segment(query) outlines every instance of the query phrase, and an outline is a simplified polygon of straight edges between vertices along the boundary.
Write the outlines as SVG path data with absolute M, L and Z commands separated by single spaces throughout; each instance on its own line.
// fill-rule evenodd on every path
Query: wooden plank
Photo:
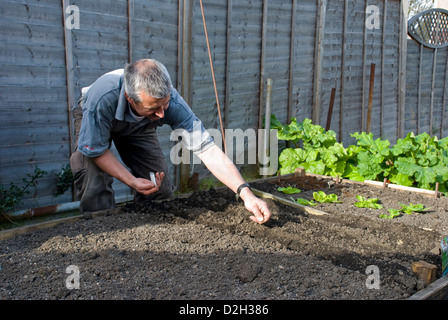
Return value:
M 78 215 L 70 217 L 58 219 L 53 220 L 35 224 L 16 228 L 0 231 L 0 240 L 9 239 L 20 235 L 35 231 L 51 228 L 63 223 L 68 223 L 77 221 L 81 219 L 88 218 L 93 218 L 105 215 L 119 213 L 124 209 L 120 208 L 114 208 L 116 209 L 111 209 L 99 211 L 83 215 Z
M 429 285 L 425 288 L 419 291 L 415 294 L 408 298 L 407 300 L 448 300 L 448 275 L 438 279 Z
M 291 123 L 291 117 L 293 117 L 292 113 L 292 109 L 293 99 L 292 100 L 293 93 L 292 95 L 294 81 L 293 72 L 295 61 L 295 42 L 296 24 L 297 0 L 292 0 L 292 13 L 291 18 L 290 43 L 289 68 L 288 72 L 289 74 L 288 90 L 287 111 L 287 123 Z
M 420 111 L 421 101 L 422 81 L 423 58 L 423 46 L 424 45 L 420 44 L 419 59 L 419 64 L 418 83 L 417 103 L 417 109 L 416 113 L 417 117 L 416 132 L 417 135 L 420 134 L 420 116 L 421 112 Z
M 445 71 L 444 82 L 443 86 L 444 90 L 442 104 L 442 111 L 441 116 L 440 131 L 439 136 L 442 137 L 444 136 L 444 128 L 446 108 L 448 93 L 447 95 L 448 87 L 448 50 L 446 50 L 446 54 Z
M 384 135 L 384 121 L 385 95 L 385 71 L 386 49 L 386 34 L 387 12 L 387 5 L 389 1 L 385 0 L 383 4 L 383 22 L 382 31 L 381 62 L 381 94 L 380 115 L 379 119 L 380 123 L 380 136 L 383 137 Z
M 232 26 L 233 0 L 227 0 L 227 10 L 226 33 L 226 53 L 225 72 L 225 88 L 224 111 L 224 128 L 229 128 L 230 122 L 229 117 L 230 113 L 230 109 L 231 103 L 230 104 L 231 88 L 231 75 L 230 77 L 231 63 L 232 59 L 230 54 L 231 50 L 232 38 Z
M 429 118 L 430 116 L 429 127 L 429 135 L 432 136 L 433 134 L 433 124 L 434 104 L 434 90 L 436 78 L 436 72 L 437 54 L 438 50 L 436 47 L 433 51 L 433 64 L 431 82 L 431 87 L 430 106 L 430 111 Z
M 67 27 L 66 23 L 65 14 L 65 10 L 69 4 L 67 0 L 62 0 L 62 10 L 64 33 L 64 46 L 65 52 L 66 74 L 67 101 L 67 122 L 69 141 L 69 153 L 68 158 L 75 151 L 77 141 L 74 141 L 74 121 L 72 115 L 72 111 L 76 105 L 74 74 L 73 47 L 72 30 Z
M 339 122 L 339 131 L 338 140 L 341 144 L 343 138 L 344 126 L 344 107 L 345 103 L 346 71 L 346 52 L 347 42 L 348 8 L 348 0 L 344 0 L 344 7 L 342 43 L 341 64 L 340 89 L 340 99 Z M 329 119 L 331 121 L 332 109 L 331 111 L 334 99 L 335 88 L 332 92 L 330 103 L 331 103 L 329 114 L 329 118 L 327 121 L 327 125 L 328 129 L 325 130 L 330 130 L 330 124 Z
M 328 213 L 302 205 L 299 204 L 295 202 L 282 198 L 269 193 L 265 192 L 252 188 L 252 192 L 256 195 L 262 198 L 274 200 L 286 205 L 293 207 L 298 208 L 306 212 L 307 213 L 315 215 L 328 215 Z

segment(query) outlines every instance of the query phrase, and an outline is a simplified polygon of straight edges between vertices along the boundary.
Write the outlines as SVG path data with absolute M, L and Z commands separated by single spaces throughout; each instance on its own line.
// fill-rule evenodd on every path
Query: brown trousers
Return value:
M 143 127 L 130 135 L 124 136 L 114 136 L 112 139 L 122 161 L 131 171 L 134 176 L 143 178 L 150 179 L 150 172 L 165 172 L 165 177 L 158 192 L 150 196 L 145 196 L 134 191 L 134 200 L 138 201 L 160 199 L 168 198 L 172 195 L 173 189 L 167 166 L 158 138 L 155 128 Z M 75 188 L 76 194 L 80 202 L 80 212 L 83 213 L 111 209 L 115 207 L 115 195 L 112 186 L 114 180 L 111 176 L 100 169 L 96 165 L 93 161 L 76 150 L 72 155 L 70 159 L 70 164 L 75 180 Z M 78 136 L 80 128 L 82 115 L 82 98 L 73 112 L 75 129 L 75 135 L 76 141 Z

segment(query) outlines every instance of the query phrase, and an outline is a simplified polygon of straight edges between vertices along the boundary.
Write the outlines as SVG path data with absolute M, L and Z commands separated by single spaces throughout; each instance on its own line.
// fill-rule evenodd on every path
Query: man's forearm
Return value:
M 122 164 L 109 149 L 105 153 L 99 156 L 91 159 L 101 170 L 102 170 L 125 184 L 133 189 L 133 181 L 135 178 Z
M 211 173 L 219 180 L 229 188 L 236 193 L 238 187 L 245 182 L 238 170 L 232 162 L 222 150 L 217 146 L 216 145 L 197 155 L 203 162 Z
M 124 166 L 115 156 L 109 149 L 102 155 L 98 157 L 92 159 L 95 164 L 102 170 L 125 184 L 140 193 L 145 195 L 149 195 L 158 191 L 162 181 L 164 177 L 164 172 L 159 172 L 155 173 L 156 183 L 144 178 L 138 178 L 134 176 L 131 172 L 127 170 Z
M 236 193 L 239 186 L 244 183 L 244 180 L 236 167 L 222 150 L 215 145 L 210 148 L 197 155 L 204 163 L 213 175 L 217 178 L 229 188 Z M 243 188 L 240 193 L 240 198 L 244 201 L 245 207 L 255 215 L 250 217 L 252 220 L 258 223 L 264 223 L 270 219 L 270 211 L 265 202 L 255 196 L 252 192 L 250 188 Z

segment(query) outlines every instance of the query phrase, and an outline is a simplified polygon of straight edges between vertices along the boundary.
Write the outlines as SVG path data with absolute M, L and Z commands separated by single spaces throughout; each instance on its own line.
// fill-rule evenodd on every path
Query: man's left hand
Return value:
M 243 200 L 246 208 L 249 212 L 253 213 L 253 216 L 250 216 L 250 219 L 257 223 L 262 224 L 266 222 L 270 219 L 271 214 L 267 205 L 266 202 L 260 199 L 254 195 L 248 188 L 244 188 L 241 193 L 240 196 Z

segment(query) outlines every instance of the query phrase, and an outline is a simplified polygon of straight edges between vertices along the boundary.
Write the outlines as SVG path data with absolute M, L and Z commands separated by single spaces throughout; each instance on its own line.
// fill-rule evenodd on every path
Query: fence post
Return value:
M 77 141 L 74 141 L 74 124 L 72 115 L 72 111 L 74 107 L 76 102 L 74 84 L 74 72 L 73 55 L 72 32 L 71 28 L 67 28 L 66 20 L 65 11 L 68 5 L 69 5 L 68 0 L 61 0 L 62 6 L 63 23 L 64 33 L 64 45 L 65 57 L 66 77 L 67 99 L 67 117 L 69 136 L 69 152 L 68 159 L 74 151 L 76 146 Z M 72 199 L 75 200 L 76 198 L 74 188 L 72 188 Z
M 316 26 L 315 59 L 315 73 L 314 78 L 313 99 L 312 120 L 314 124 L 320 124 L 321 93 L 322 93 L 321 87 L 323 62 L 323 43 L 325 31 L 326 9 L 327 4 L 327 0 L 319 0 L 317 13 L 318 17 L 316 21 Z
M 180 81 L 178 85 L 181 95 L 189 105 L 192 105 L 192 89 L 191 87 L 193 71 L 193 44 L 192 46 L 193 38 L 193 18 L 194 0 L 184 0 L 179 2 L 179 28 L 182 28 L 179 31 L 179 69 L 181 73 L 178 77 Z M 188 186 L 189 178 L 190 166 L 189 164 L 181 163 L 177 172 L 176 173 L 176 179 L 180 190 L 184 189 Z

